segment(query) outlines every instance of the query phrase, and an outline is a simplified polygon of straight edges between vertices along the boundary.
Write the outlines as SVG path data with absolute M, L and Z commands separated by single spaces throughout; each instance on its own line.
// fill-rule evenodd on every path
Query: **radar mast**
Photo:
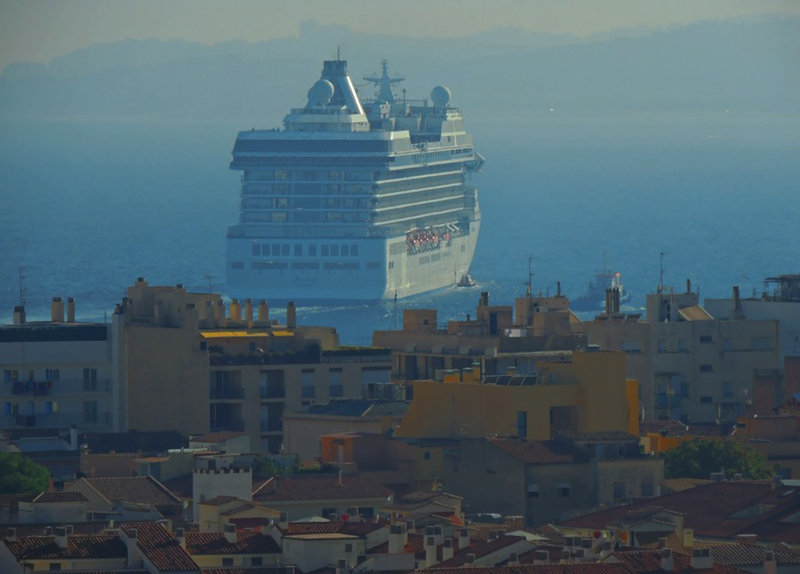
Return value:
M 402 82 L 405 78 L 400 76 L 392 78 L 388 74 L 388 63 L 385 59 L 381 61 L 382 69 L 382 74 L 380 77 L 374 76 L 364 76 L 363 79 L 374 84 L 378 87 L 377 98 L 391 104 L 395 102 L 395 98 L 392 87 L 396 83 Z

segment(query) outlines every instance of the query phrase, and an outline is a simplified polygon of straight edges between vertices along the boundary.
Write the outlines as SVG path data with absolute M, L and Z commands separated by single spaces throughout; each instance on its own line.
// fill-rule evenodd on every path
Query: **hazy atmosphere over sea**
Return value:
M 508 15 L 482 29 L 470 20 L 459 36 L 451 22 L 440 37 L 404 26 L 389 30 L 322 18 L 298 23 L 295 31 L 262 39 L 170 39 L 165 29 L 154 27 L 153 39 L 101 39 L 87 47 L 6 62 L 0 78 L 0 322 L 9 322 L 22 293 L 30 319 L 47 318 L 51 296 L 75 297 L 79 319 L 103 320 L 139 275 L 153 284 L 183 284 L 191 289 L 224 291 L 225 229 L 237 221 L 239 180 L 227 167 L 237 130 L 277 127 L 290 108 L 303 105 L 325 59 L 335 58 L 338 45 L 357 86 L 371 94 L 360 78 L 379 69 L 381 59 L 389 60 L 390 72 L 405 75 L 408 97 L 426 97 L 436 84 L 448 85 L 487 165 L 472 181 L 480 190 L 483 226 L 471 272 L 479 287 L 431 294 L 394 303 L 299 309 L 301 323 L 337 326 L 345 344 L 367 344 L 373 330 L 391 328 L 405 306 L 438 308 L 440 322 L 474 312 L 480 290 L 490 291 L 491 302 L 509 304 L 524 292 L 532 256 L 534 292 L 553 293 L 559 280 L 567 296 L 578 297 L 605 261 L 621 274 L 637 308 L 658 284 L 660 253 L 664 254 L 665 283 L 682 290 L 688 276 L 703 296 L 725 297 L 736 284 L 748 295 L 761 290 L 764 277 L 800 271 L 800 64 L 800 21 L 787 2 L 783 13 L 763 16 L 742 10 L 722 18 L 622 21 L 619 29 L 535 32 L 534 22 Z M 22 18 L 21 2 L 0 4 L 0 29 L 8 29 L 8 16 Z M 168 3 L 176 8 L 191 14 L 193 3 Z M 457 20 L 461 3 L 446 3 Z M 410 3 L 421 19 L 425 14 L 422 3 Z M 766 3 L 764 8 L 779 12 L 784 3 Z M 92 2 L 65 2 L 79 10 Z

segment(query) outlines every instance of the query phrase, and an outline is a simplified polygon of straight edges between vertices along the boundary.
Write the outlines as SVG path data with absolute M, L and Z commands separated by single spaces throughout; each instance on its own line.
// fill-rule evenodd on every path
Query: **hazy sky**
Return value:
M 313 19 L 322 24 L 342 24 L 355 30 L 411 36 L 460 36 L 498 26 L 516 26 L 530 30 L 563 33 L 585 36 L 595 32 L 640 25 L 657 26 L 757 14 L 791 13 L 800 16 L 800 0 L 392 0 L 91 0 L 0 0 L 0 68 L 14 61 L 48 62 L 52 58 L 98 42 L 105 43 L 127 38 L 184 39 L 209 44 L 232 39 L 257 41 L 297 35 L 300 21 Z

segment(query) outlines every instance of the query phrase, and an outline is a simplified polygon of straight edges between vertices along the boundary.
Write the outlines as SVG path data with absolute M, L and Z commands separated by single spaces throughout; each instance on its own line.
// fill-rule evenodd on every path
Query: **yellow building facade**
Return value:
M 491 435 L 523 437 L 532 440 L 546 440 L 559 431 L 585 432 L 618 430 L 638 434 L 637 417 L 638 407 L 635 383 L 625 378 L 625 356 L 623 352 L 575 351 L 566 359 L 551 362 L 538 361 L 536 376 L 528 375 L 484 378 L 482 384 L 475 382 L 474 376 L 463 377 L 467 382 L 417 381 L 413 383 L 413 400 L 400 428 L 396 432 L 397 438 L 443 438 L 476 437 Z M 450 374 L 445 380 L 453 381 Z

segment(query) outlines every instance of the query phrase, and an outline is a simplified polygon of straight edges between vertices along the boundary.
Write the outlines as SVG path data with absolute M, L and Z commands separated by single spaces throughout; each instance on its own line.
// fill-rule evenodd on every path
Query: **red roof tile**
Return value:
M 524 464 L 566 464 L 587 462 L 589 457 L 586 451 L 578 447 L 553 440 L 541 441 L 534 441 L 499 439 L 494 439 L 489 442 L 495 447 L 516 459 Z
M 92 478 L 81 478 L 112 505 L 116 501 L 150 504 L 155 507 L 181 504 L 179 500 L 157 480 L 149 476 L 143 477 L 114 477 Z
M 138 522 L 140 523 L 126 523 L 121 526 L 121 530 L 128 534 L 133 530 L 137 530 L 137 545 L 145 556 L 160 570 L 179 571 L 195 571 L 200 569 L 174 537 L 162 526 L 156 523 Z
M 695 541 L 694 548 L 708 547 L 716 563 L 737 566 L 755 566 L 764 564 L 765 553 L 768 549 L 756 544 L 740 543 L 704 543 L 700 541 Z M 783 550 L 775 549 L 774 553 L 778 566 L 791 564 L 796 566 L 800 565 L 800 553 Z
M 59 491 L 52 491 L 48 492 L 43 492 L 36 496 L 31 502 L 38 503 L 54 503 L 77 502 L 83 502 L 87 501 L 86 497 L 80 492 Z
M 67 548 L 61 548 L 57 545 L 54 536 L 34 536 L 18 537 L 12 541 L 6 540 L 5 543 L 14 556 L 19 560 L 50 559 L 79 559 L 102 558 L 121 558 L 126 556 L 126 546 L 115 533 L 106 535 L 71 535 L 67 537 Z
M 339 475 L 330 475 L 294 477 L 283 479 L 272 478 L 259 486 L 253 494 L 253 499 L 268 506 L 268 501 L 314 500 L 338 500 L 380 498 L 391 499 L 393 492 L 374 480 L 360 475 L 346 475 L 341 477 L 341 484 Z
M 660 564 L 661 560 L 658 550 L 646 550 L 648 551 L 613 553 L 607 560 L 619 560 L 638 574 L 663 574 Z M 720 564 L 714 564 L 712 568 L 696 569 L 690 567 L 690 557 L 686 555 L 672 552 L 674 574 L 698 574 L 702 573 L 715 574 L 744 574 L 743 570 Z
M 281 554 L 281 547 L 270 536 L 255 532 L 237 532 L 237 544 L 230 544 L 223 533 L 208 533 L 190 532 L 185 534 L 186 549 L 190 555 L 244 554 Z

